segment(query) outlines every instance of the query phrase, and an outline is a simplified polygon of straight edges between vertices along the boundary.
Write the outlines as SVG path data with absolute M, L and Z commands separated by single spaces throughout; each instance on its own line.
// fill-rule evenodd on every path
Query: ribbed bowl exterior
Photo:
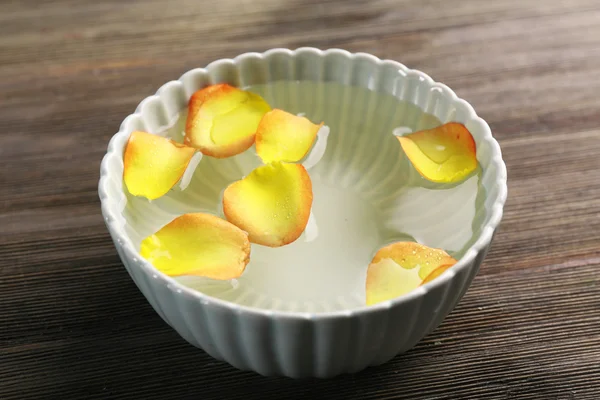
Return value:
M 247 53 L 235 58 L 216 61 L 205 68 L 194 69 L 184 74 L 179 80 L 166 83 L 155 94 L 143 100 L 134 113 L 126 118 L 112 139 L 102 163 L 99 191 L 105 221 L 119 255 L 131 277 L 157 313 L 188 342 L 202 349 L 216 359 L 225 361 L 242 370 L 252 370 L 263 375 L 281 375 L 295 378 L 314 377 L 326 378 L 345 373 L 354 373 L 372 365 L 378 365 L 409 349 L 440 324 L 465 293 L 477 272 L 488 250 L 501 217 L 506 195 L 506 171 L 498 144 L 492 136 L 489 127 L 464 100 L 460 99 L 446 86 L 435 82 L 424 73 L 409 69 L 394 61 L 382 60 L 364 53 L 351 53 L 338 49 L 322 50 L 311 48 L 302 48 L 297 50 L 275 49 L 262 53 Z M 464 123 L 474 136 L 482 169 L 481 184 L 485 189 L 484 212 L 478 215 L 483 226 L 477 239 L 454 267 L 435 280 L 400 298 L 369 307 L 351 310 L 320 313 L 280 312 L 242 306 L 211 297 L 193 290 L 162 274 L 140 256 L 128 232 L 123 213 L 127 200 L 122 188 L 123 150 L 130 133 L 135 129 L 153 131 L 168 124 L 179 112 L 187 107 L 188 100 L 195 91 L 209 84 L 225 82 L 242 87 L 264 84 L 281 80 L 294 81 L 335 82 L 389 94 L 418 106 L 423 111 L 434 115 L 443 122 L 456 121 Z

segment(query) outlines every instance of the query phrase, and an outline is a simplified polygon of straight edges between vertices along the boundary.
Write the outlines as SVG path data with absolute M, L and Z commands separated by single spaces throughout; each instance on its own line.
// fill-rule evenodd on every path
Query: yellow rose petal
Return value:
M 209 86 L 194 93 L 188 105 L 188 115 L 186 123 L 185 143 L 199 149 L 202 153 L 212 157 L 221 158 L 229 157 L 243 152 L 253 145 L 257 127 L 263 115 L 270 110 L 270 106 L 259 96 L 253 93 L 225 84 Z
M 245 178 L 228 186 L 224 193 L 223 206 L 226 219 L 248 233 L 251 242 L 271 247 L 279 247 L 295 241 L 303 232 L 309 219 L 312 202 L 312 184 L 308 174 L 302 165 L 277 162 L 257 168 Z
M 195 149 L 177 143 L 169 139 L 141 131 L 134 131 L 129 139 L 124 152 L 124 166 L 123 179 L 128 190 L 132 195 L 145 197 L 149 199 L 156 199 L 167 193 L 181 178 L 195 152 Z
M 277 161 L 296 162 L 300 160 L 308 153 L 312 146 L 318 132 L 323 123 L 315 124 L 306 118 L 297 116 L 278 109 L 274 109 L 265 114 L 257 129 L 256 138 L 256 150 L 259 157 L 266 163 Z
M 250 245 L 247 234 L 227 221 L 209 214 L 199 213 L 190 213 L 178 217 L 155 233 L 142 241 L 140 252 L 143 257 L 153 264 L 155 268 L 169 276 L 193 275 L 222 280 L 234 279 L 241 275 L 249 261 L 250 253 Z
M 465 178 L 477 168 L 476 145 L 472 136 L 464 125 L 456 122 L 450 122 L 432 129 L 415 132 L 398 138 L 405 153 L 417 171 L 425 178 L 433 182 L 444 183 L 458 182 Z
M 382 248 L 377 252 L 367 270 L 366 290 L 367 306 L 398 297 L 418 287 L 426 280 L 434 279 L 446 269 L 455 264 L 456 260 L 442 250 L 432 248 L 413 242 L 397 242 Z
M 419 275 L 421 279 L 425 279 L 433 270 L 442 265 L 447 264 L 453 265 L 457 261 L 443 250 L 431 248 L 427 246 L 414 242 L 396 242 L 382 248 L 374 256 L 372 263 L 376 263 L 383 259 L 388 258 L 393 260 L 404 268 L 409 269 L 418 268 Z

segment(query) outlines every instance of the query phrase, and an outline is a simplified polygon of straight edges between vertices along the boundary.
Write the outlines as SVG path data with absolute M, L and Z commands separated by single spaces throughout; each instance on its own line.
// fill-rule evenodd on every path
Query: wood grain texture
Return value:
M 0 399 L 279 399 L 304 398 L 454 400 L 481 399 L 600 400 L 600 18 L 600 3 L 596 0 L 549 1 L 521 0 L 482 1 L 478 0 L 351 0 L 95 1 L 88 0 L 4 1 L 0 5 Z M 509 198 L 502 227 L 482 268 L 466 296 L 443 324 L 414 349 L 382 366 L 329 381 L 298 381 L 260 377 L 233 369 L 187 344 L 155 314 L 124 270 L 104 226 L 96 193 L 100 162 L 111 136 L 140 100 L 189 69 L 244 52 L 305 45 L 363 51 L 402 62 L 448 84 L 472 104 L 490 124 L 503 149 L 509 176 Z

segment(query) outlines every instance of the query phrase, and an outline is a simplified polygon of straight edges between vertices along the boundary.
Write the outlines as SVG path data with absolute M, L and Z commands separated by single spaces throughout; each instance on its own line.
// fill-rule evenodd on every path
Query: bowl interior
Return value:
M 194 277 L 175 278 L 182 284 L 213 297 L 256 308 L 314 313 L 363 308 L 366 269 L 374 253 L 382 246 L 398 240 L 413 240 L 432 247 L 442 248 L 458 259 L 467 254 L 485 229 L 503 191 L 498 182 L 502 167 L 494 158 L 498 152 L 485 122 L 478 118 L 467 103 L 459 99 L 445 86 L 432 81 L 422 73 L 400 69 L 393 63 L 363 79 L 364 73 L 349 73 L 345 82 L 321 80 L 265 79 L 244 83 L 243 72 L 228 79 L 218 74 L 219 68 L 195 70 L 162 87 L 157 94 L 143 101 L 135 114 L 127 118 L 111 143 L 106 164 L 111 166 L 104 187 L 103 207 L 113 209 L 116 229 L 137 250 L 141 240 L 183 213 L 203 211 L 223 217 L 221 206 L 222 193 L 228 184 L 245 176 L 260 163 L 252 148 L 240 155 L 225 159 L 201 158 L 185 190 L 177 186 L 161 199 L 150 201 L 129 195 L 122 181 L 122 153 L 129 134 L 136 128 L 182 141 L 188 99 L 194 91 L 209 83 L 226 80 L 262 95 L 273 107 L 304 114 L 314 122 L 325 121 L 330 135 L 318 138 L 313 153 L 323 152 L 318 162 L 308 168 L 313 184 L 314 201 L 310 221 L 304 234 L 295 243 L 274 249 L 252 244 L 251 261 L 242 277 L 229 281 L 216 281 Z M 465 181 L 452 185 L 434 184 L 423 179 L 408 161 L 394 135 L 432 127 L 448 121 L 463 122 L 472 133 L 477 145 L 477 156 L 481 167 Z M 310 165 L 312 153 L 306 161 Z

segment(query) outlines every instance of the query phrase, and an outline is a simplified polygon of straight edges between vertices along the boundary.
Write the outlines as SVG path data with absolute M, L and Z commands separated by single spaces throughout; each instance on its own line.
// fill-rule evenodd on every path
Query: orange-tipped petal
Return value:
M 431 281 L 439 276 L 448 269 L 454 265 L 455 264 L 447 264 L 439 266 L 435 269 L 430 273 L 429 273 L 423 281 L 422 284 L 425 284 Z
M 430 248 L 414 242 L 397 242 L 380 249 L 375 255 L 367 270 L 366 289 L 366 296 L 367 306 L 398 297 L 411 291 L 427 281 L 433 279 L 457 262 L 443 250 Z
M 433 270 L 442 265 L 448 264 L 452 265 L 456 263 L 456 260 L 446 253 L 444 250 L 431 248 L 415 242 L 396 242 L 382 248 L 374 256 L 372 263 L 377 263 L 382 260 L 387 258 L 391 259 L 405 269 L 409 269 L 418 268 L 418 274 L 421 279 L 425 279 Z
M 186 123 L 185 143 L 199 149 L 204 154 L 218 158 L 229 157 L 241 153 L 252 146 L 257 128 L 264 114 L 270 110 L 270 106 L 259 96 L 253 93 L 242 90 L 226 84 L 219 84 L 206 87 L 196 92 L 189 101 L 188 110 L 188 115 Z
M 134 131 L 129 139 L 124 152 L 124 166 L 123 179 L 128 190 L 132 195 L 145 197 L 149 199 L 156 199 L 167 193 L 181 178 L 195 152 L 194 148 L 185 146 L 163 137 L 140 131 Z
M 256 149 L 258 156 L 262 159 L 264 163 L 269 163 L 277 161 L 296 162 L 302 159 L 308 153 L 312 146 L 318 132 L 323 123 L 315 124 L 306 118 L 294 115 L 278 109 L 274 109 L 265 114 L 258 127 L 256 134 Z
M 465 178 L 477 168 L 476 145 L 472 136 L 465 126 L 460 123 L 450 122 L 432 129 L 415 132 L 398 138 L 405 153 L 417 171 L 425 178 L 434 182 L 445 183 L 458 182 Z
M 271 247 L 279 247 L 295 241 L 303 232 L 309 219 L 313 196 L 310 177 L 302 165 L 277 162 L 257 168 L 242 180 L 233 183 L 225 189 L 223 201 L 223 208 L 226 219 L 248 233 L 251 242 Z
M 195 275 L 213 279 L 226 280 L 237 278 L 242 274 L 249 261 L 250 253 L 250 245 L 247 234 L 237 227 L 226 221 L 210 214 L 198 213 L 190 213 L 178 217 L 155 233 L 142 241 L 140 252 L 143 257 L 153 264 L 155 268 L 169 276 Z
M 367 271 L 366 288 L 366 301 L 367 305 L 372 305 L 398 297 L 411 291 L 418 287 L 421 283 L 421 279 L 418 274 L 417 270 L 403 268 L 390 258 L 386 258 L 374 263 L 370 264 Z

